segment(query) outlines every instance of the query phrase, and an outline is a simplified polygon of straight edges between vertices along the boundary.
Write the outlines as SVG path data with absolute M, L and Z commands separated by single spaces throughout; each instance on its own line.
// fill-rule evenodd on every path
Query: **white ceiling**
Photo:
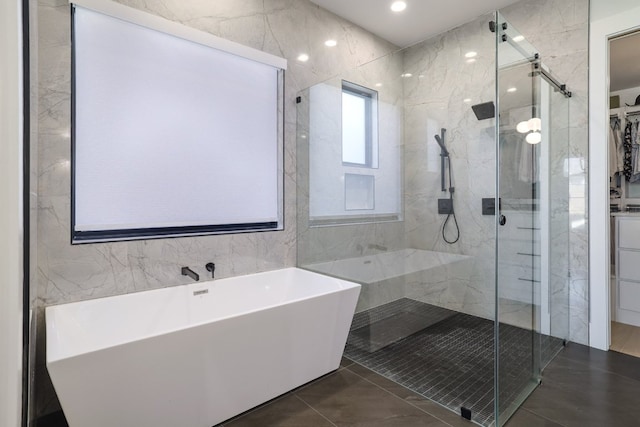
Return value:
M 440 33 L 470 21 L 483 14 L 517 2 L 519 0 L 405 0 L 408 6 L 403 12 L 395 13 L 390 10 L 391 0 L 310 0 L 314 3 L 401 47 L 406 47 Z
M 619 90 L 638 87 L 640 86 L 640 33 L 634 33 L 634 34 L 610 41 L 610 91 L 614 92 Z

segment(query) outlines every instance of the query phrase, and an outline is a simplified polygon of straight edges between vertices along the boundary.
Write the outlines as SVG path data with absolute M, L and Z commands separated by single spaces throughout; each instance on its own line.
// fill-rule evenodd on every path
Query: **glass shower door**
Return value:
M 496 388 L 495 403 L 496 425 L 502 426 L 540 382 L 541 371 L 563 347 L 569 332 L 568 257 L 569 215 L 569 106 L 570 92 L 551 75 L 533 46 L 498 13 L 496 18 L 498 123 L 497 128 L 497 157 L 498 169 L 497 192 L 499 199 L 497 212 L 496 313 Z
M 540 382 L 540 307 L 542 291 L 541 245 L 542 235 L 540 211 L 541 205 L 541 158 L 543 141 L 540 88 L 541 80 L 536 70 L 538 59 L 534 48 L 498 13 L 496 22 L 497 70 L 496 94 L 498 118 L 496 130 L 498 171 L 496 213 L 497 227 L 496 306 L 495 341 L 496 348 L 495 425 L 502 426 Z

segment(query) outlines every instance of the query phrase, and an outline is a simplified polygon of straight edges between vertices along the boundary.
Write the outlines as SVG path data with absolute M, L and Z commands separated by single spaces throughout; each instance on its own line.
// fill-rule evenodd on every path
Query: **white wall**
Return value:
M 591 0 L 590 58 L 589 63 L 590 74 L 589 81 L 589 215 L 589 256 L 590 272 L 589 276 L 590 314 L 589 342 L 592 347 L 608 350 L 610 341 L 609 325 L 609 253 L 608 234 L 609 220 L 608 203 L 609 197 L 607 159 L 607 136 L 609 83 L 608 70 L 608 42 L 610 38 L 640 27 L 640 9 L 636 0 Z
M 4 29 L 0 42 L 0 122 L 0 425 L 10 427 L 19 425 L 21 414 L 21 367 L 22 289 L 21 283 L 22 271 L 22 241 L 21 159 L 22 126 L 21 109 L 21 89 L 22 85 L 21 52 L 20 0 L 0 1 L 0 27 Z
M 638 6 L 638 0 L 590 0 L 590 22 L 598 21 L 603 19 L 626 11 Z

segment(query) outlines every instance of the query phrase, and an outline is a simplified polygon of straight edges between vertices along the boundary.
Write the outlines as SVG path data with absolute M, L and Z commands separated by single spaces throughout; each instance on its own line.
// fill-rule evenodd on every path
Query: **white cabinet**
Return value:
M 616 217 L 616 321 L 623 323 L 640 326 L 640 214 L 616 214 Z

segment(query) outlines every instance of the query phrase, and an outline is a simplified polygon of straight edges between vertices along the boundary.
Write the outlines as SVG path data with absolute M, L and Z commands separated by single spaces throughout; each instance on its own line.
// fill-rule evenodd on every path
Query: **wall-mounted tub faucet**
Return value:
M 205 265 L 207 271 L 211 272 L 211 277 L 212 279 L 215 278 L 215 264 L 211 262 L 210 262 Z
M 188 276 L 192 278 L 193 280 L 198 281 L 199 281 L 199 275 L 188 267 L 182 267 L 181 270 L 181 274 L 184 276 Z

